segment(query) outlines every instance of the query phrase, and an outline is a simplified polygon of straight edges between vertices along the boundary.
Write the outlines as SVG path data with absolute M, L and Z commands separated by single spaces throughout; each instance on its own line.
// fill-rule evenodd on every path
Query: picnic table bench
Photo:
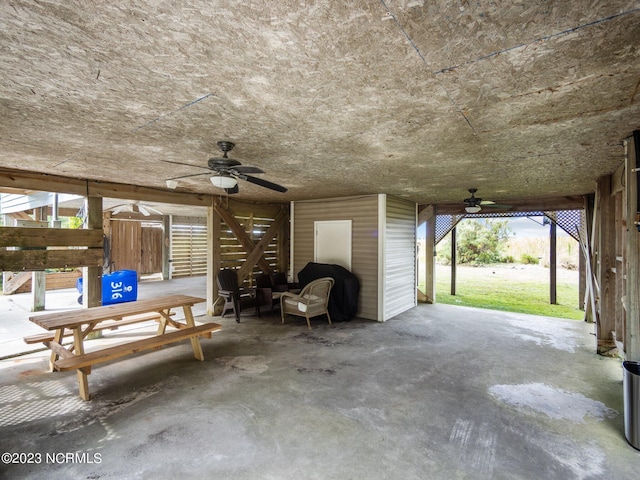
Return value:
M 84 400 L 89 400 L 88 379 L 92 365 L 112 360 L 141 351 L 160 348 L 165 345 L 183 340 L 190 339 L 195 359 L 203 361 L 204 357 L 198 337 L 211 338 L 211 333 L 221 329 L 221 325 L 215 323 L 195 324 L 191 306 L 207 300 L 203 298 L 184 295 L 172 295 L 155 298 L 78 310 L 34 315 L 28 319 L 49 332 L 24 338 L 27 343 L 41 341 L 51 350 L 50 367 L 52 371 L 60 371 L 77 370 L 80 397 Z M 88 334 L 101 329 L 112 328 L 158 317 L 159 324 L 155 336 L 85 353 L 84 341 Z M 171 318 L 172 310 L 181 307 L 184 311 L 185 323 L 179 322 Z M 73 335 L 73 344 L 68 347 L 63 346 L 63 337 Z M 170 332 L 165 331 L 168 325 L 178 329 Z

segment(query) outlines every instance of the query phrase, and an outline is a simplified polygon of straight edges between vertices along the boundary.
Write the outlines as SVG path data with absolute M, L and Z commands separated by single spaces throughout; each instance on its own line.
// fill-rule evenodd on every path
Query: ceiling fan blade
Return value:
M 494 201 L 486 200 L 481 200 L 480 203 L 482 205 L 494 205 L 495 203 Z
M 203 175 L 211 175 L 211 173 L 209 172 L 201 172 L 203 173 L 192 174 L 179 176 L 175 177 L 168 178 L 165 180 L 174 180 Z
M 111 211 L 112 215 L 116 215 L 125 211 L 128 211 L 133 213 L 133 209 L 132 205 L 128 204 L 123 204 L 115 207 L 111 209 Z
M 235 194 L 239 192 L 239 188 L 237 183 L 234 187 L 230 188 L 226 188 L 224 189 L 227 194 Z
M 174 164 L 186 166 L 197 168 L 206 168 L 199 165 L 195 165 L 187 163 L 174 161 L 168 160 L 159 160 L 165 163 L 169 163 Z
M 140 213 L 141 213 L 145 216 L 150 216 L 150 213 L 148 209 L 141 205 L 138 205 L 138 209 Z
M 263 170 L 257 167 L 251 166 L 236 166 L 230 169 L 230 173 L 239 174 L 260 174 L 265 173 Z
M 489 208 L 495 208 L 508 209 L 512 208 L 512 205 L 506 205 L 493 203 L 487 205 L 483 204 L 483 206 L 485 206 Z
M 144 207 L 150 212 L 157 215 L 162 215 L 164 214 L 160 211 L 154 208 L 147 205 L 147 206 Z
M 238 175 L 238 178 L 260 186 L 274 190 L 282 193 L 287 192 L 287 188 L 269 181 L 259 178 L 247 175 L 240 174 L 242 175 Z

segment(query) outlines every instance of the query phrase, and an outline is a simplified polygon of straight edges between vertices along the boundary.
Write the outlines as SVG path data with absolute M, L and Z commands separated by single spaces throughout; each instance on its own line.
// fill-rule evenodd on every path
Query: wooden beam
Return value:
M 2 251 L 0 257 L 0 271 L 23 271 L 42 270 L 52 268 L 64 268 L 86 266 L 101 266 L 103 261 L 103 250 L 92 248 L 90 249 L 56 250 L 32 250 Z
M 103 244 L 103 237 L 102 228 L 98 229 L 70 229 L 48 228 L 8 227 L 0 227 L 0 248 L 5 247 L 36 248 L 67 246 L 97 248 L 102 248 Z
M 88 197 L 87 196 L 155 202 L 170 203 L 182 205 L 207 206 L 211 204 L 211 195 L 183 192 L 160 188 L 156 188 L 68 177 L 0 168 L 0 187 L 72 194 Z
M 12 294 L 17 290 L 23 285 L 31 279 L 31 273 L 27 271 L 25 272 L 21 272 L 10 277 L 6 277 L 3 283 L 3 294 L 8 295 Z
M 436 209 L 434 205 L 419 205 L 418 208 L 418 226 L 428 221 L 435 216 Z

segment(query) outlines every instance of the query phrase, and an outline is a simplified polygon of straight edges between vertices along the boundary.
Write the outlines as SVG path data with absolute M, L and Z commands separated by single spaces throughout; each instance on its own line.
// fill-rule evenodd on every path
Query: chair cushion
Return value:
M 292 307 L 297 308 L 300 312 L 305 313 L 309 307 L 316 305 L 322 305 L 324 301 L 324 298 L 314 295 L 306 295 L 302 298 L 309 299 L 309 305 L 300 301 L 296 296 L 296 298 L 286 297 L 285 300 L 285 304 Z

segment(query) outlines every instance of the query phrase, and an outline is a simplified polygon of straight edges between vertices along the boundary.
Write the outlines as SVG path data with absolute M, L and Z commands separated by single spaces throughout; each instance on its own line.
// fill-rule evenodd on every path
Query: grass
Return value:
M 436 302 L 440 303 L 498 310 L 580 320 L 584 319 L 584 312 L 579 309 L 578 286 L 578 272 L 574 270 L 557 269 L 557 305 L 550 304 L 549 269 L 537 265 L 502 264 L 482 267 L 457 266 L 456 296 L 450 294 L 450 266 L 436 265 Z

